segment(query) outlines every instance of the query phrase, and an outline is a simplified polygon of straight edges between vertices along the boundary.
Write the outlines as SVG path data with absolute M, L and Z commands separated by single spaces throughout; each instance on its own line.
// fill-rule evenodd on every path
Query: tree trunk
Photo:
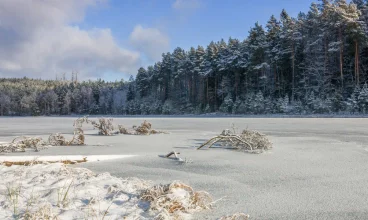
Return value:
M 359 74 L 360 76 L 359 69 L 359 50 L 358 41 L 355 41 L 355 68 L 356 84 L 359 85 L 360 83 L 360 78 Z
M 215 77 L 215 90 L 214 94 L 215 104 L 215 110 L 216 112 L 218 108 L 217 97 L 217 84 L 218 82 L 217 78 L 217 74 Z
M 239 75 L 238 71 L 235 71 L 235 96 L 237 99 L 238 95 L 238 89 L 239 79 Z
M 275 67 L 274 72 L 274 88 L 277 89 L 277 67 L 275 64 L 275 66 L 274 69 Z
M 292 44 L 292 93 L 291 98 L 292 102 L 294 101 L 294 97 L 295 83 L 295 50 L 294 41 Z
M 341 86 L 341 92 L 343 89 L 344 85 L 343 68 L 343 48 L 344 50 L 343 46 L 342 33 L 342 27 L 339 28 L 339 33 L 340 49 L 340 70 Z
M 325 77 L 327 73 L 327 69 L 328 55 L 328 42 L 326 38 L 325 41 L 325 52 L 324 59 L 325 57 L 324 62 L 324 68 L 323 75 L 323 79 L 322 81 L 326 80 L 325 79 Z
M 206 99 L 208 105 L 209 103 L 209 87 L 208 89 L 209 81 L 209 77 L 207 77 L 206 90 Z

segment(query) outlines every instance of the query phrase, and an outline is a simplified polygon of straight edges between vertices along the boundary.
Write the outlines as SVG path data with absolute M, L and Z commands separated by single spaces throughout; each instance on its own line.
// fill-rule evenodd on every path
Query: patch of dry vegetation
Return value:
M 227 216 L 222 217 L 218 220 L 249 220 L 249 218 L 250 216 L 244 213 L 235 213 L 235 214 Z
M 167 133 L 162 131 L 158 131 L 154 129 L 152 129 L 152 124 L 148 122 L 145 120 L 140 126 L 136 126 L 134 125 L 132 129 L 125 128 L 123 125 L 118 125 L 118 131 L 114 131 L 115 127 L 113 124 L 113 119 L 111 118 L 100 118 L 96 121 L 88 119 L 88 115 L 83 117 L 79 118 L 74 122 L 73 126 L 77 129 L 81 129 L 84 123 L 90 123 L 94 126 L 93 127 L 99 130 L 99 134 L 102 135 L 108 136 L 116 134 L 137 135 L 150 135 L 152 134 Z
M 220 144 L 221 146 L 228 147 L 239 150 L 244 151 L 255 153 L 260 153 L 264 151 L 272 148 L 272 144 L 265 134 L 263 134 L 257 131 L 247 130 L 243 130 L 242 134 L 237 134 L 233 128 L 234 131 L 227 129 L 223 130 L 221 134 L 210 139 L 199 147 L 196 149 L 200 149 L 206 146 L 210 148 L 216 144 Z
M 203 191 L 194 191 L 193 188 L 187 185 L 180 182 L 175 182 L 165 185 L 157 185 L 150 188 L 144 191 L 143 192 L 140 197 L 142 200 L 150 202 L 150 209 L 156 211 L 160 211 L 160 218 L 157 217 L 157 219 L 163 218 L 163 217 L 168 215 L 172 217 L 178 217 L 187 214 L 193 213 L 193 212 L 211 208 L 212 200 L 211 196 L 207 192 Z
M 33 212 L 26 211 L 24 215 L 19 219 L 22 220 L 59 220 L 59 218 L 54 214 L 52 210 L 52 206 L 49 204 L 45 204 Z
M 139 126 L 133 126 L 133 130 L 129 130 L 122 125 L 118 125 L 119 131 L 119 133 L 123 134 L 136 135 L 149 135 L 153 134 L 168 133 L 163 131 L 158 131 L 154 129 L 152 129 L 152 124 L 146 121 L 146 120 Z
M 8 167 L 0 166 L 0 175 L 4 177 L 0 181 L 0 192 L 6 196 L 0 198 L 0 211 L 6 220 L 14 218 L 27 220 L 46 219 L 50 220 L 63 219 L 175 219 L 185 219 L 195 212 L 211 208 L 212 200 L 208 192 L 194 191 L 191 187 L 180 182 L 175 182 L 165 185 L 152 186 L 152 182 L 133 178 L 122 179 L 112 176 L 108 173 L 96 174 L 89 170 L 82 168 L 72 168 L 59 163 L 46 165 L 38 164 L 24 167 L 18 166 Z
M 88 119 L 88 116 L 86 116 L 76 119 L 73 125 L 75 128 L 76 129 L 81 129 L 83 125 L 83 123 L 91 123 L 94 128 L 99 130 L 99 133 L 97 134 L 102 135 L 109 136 L 113 134 L 114 127 L 112 118 L 105 118 L 103 117 L 98 119 L 98 121 L 96 121 Z
M 49 146 L 63 146 L 80 145 L 84 145 L 84 142 L 85 138 L 83 132 L 84 131 L 77 131 L 73 136 L 71 140 L 66 140 L 66 138 L 60 133 L 51 134 L 49 137 L 47 142 L 42 139 L 43 138 L 37 137 L 33 137 L 23 136 L 15 138 L 12 142 L 8 143 L 4 143 L 0 144 L 0 153 L 24 152 L 28 149 L 32 149 L 37 152 L 42 149 L 48 148 L 46 147 Z
M 47 143 L 43 141 L 41 137 L 34 137 L 22 136 L 14 139 L 13 138 L 13 142 L 0 144 L 0 153 L 22 152 L 25 152 L 27 148 L 28 149 L 32 149 L 37 152 L 41 149 L 45 148 L 47 144 Z
M 40 161 L 36 159 L 35 160 L 21 161 L 6 161 L 0 162 L 0 165 L 3 165 L 9 167 L 13 165 L 26 166 L 30 166 L 38 164 L 45 164 L 56 163 L 71 164 L 75 164 L 80 163 L 87 162 L 87 158 L 86 157 L 81 160 L 65 160 L 47 161 Z
M 133 126 L 133 130 L 129 130 L 125 128 L 121 125 L 118 126 L 119 131 L 114 131 L 113 118 L 99 118 L 98 121 L 89 120 L 87 115 L 74 121 L 74 134 L 71 140 L 67 140 L 63 134 L 59 133 L 54 133 L 50 135 L 46 143 L 42 138 L 38 137 L 31 137 L 23 136 L 15 138 L 12 142 L 8 143 L 4 143 L 0 144 L 0 153 L 24 152 L 28 149 L 33 149 L 38 152 L 41 149 L 46 148 L 46 146 L 68 146 L 85 145 L 85 137 L 84 132 L 82 128 L 84 123 L 88 123 L 92 124 L 94 128 L 99 130 L 98 134 L 106 136 L 117 134 L 144 135 L 156 134 L 161 133 L 166 133 L 166 132 L 154 130 L 149 122 L 145 121 L 139 126 Z
M 76 131 L 71 140 L 66 140 L 66 139 L 63 134 L 59 133 L 51 134 L 49 137 L 48 141 L 50 145 L 55 146 L 65 146 L 80 145 L 84 145 L 85 138 L 83 132 L 83 131 L 78 130 L 74 130 Z
M 99 118 L 98 121 L 90 121 L 90 122 L 94 127 L 95 128 L 99 130 L 99 133 L 97 134 L 102 135 L 109 136 L 113 134 L 114 127 L 112 123 L 113 121 L 113 119 L 111 118 Z
M 97 134 L 102 135 L 109 136 L 115 134 L 113 133 L 114 129 L 113 120 L 112 118 L 106 118 L 102 117 L 98 119 L 98 121 L 88 119 L 88 116 L 86 116 L 76 119 L 73 125 L 75 128 L 75 130 L 78 130 L 82 128 L 83 124 L 83 123 L 92 124 L 92 125 L 94 128 L 99 130 L 99 133 Z

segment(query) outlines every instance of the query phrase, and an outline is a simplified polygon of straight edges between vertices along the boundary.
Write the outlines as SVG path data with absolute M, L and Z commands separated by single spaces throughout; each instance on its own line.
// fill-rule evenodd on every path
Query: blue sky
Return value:
M 217 41 L 222 38 L 227 39 L 231 36 L 240 39 L 246 38 L 251 27 L 258 21 L 262 24 L 265 24 L 271 15 L 278 16 L 284 7 L 291 16 L 296 16 L 300 11 L 307 12 L 313 0 L 233 0 L 229 1 L 219 0 L 183 0 L 183 4 L 180 8 L 175 8 L 175 0 L 149 0 L 145 1 L 125 0 L 110 0 L 107 5 L 101 7 L 88 10 L 84 21 L 81 27 L 88 28 L 97 27 L 101 28 L 108 27 L 111 29 L 113 35 L 122 46 L 130 48 L 128 39 L 131 32 L 136 25 L 141 25 L 145 28 L 151 27 L 156 28 L 167 35 L 169 39 L 170 51 L 179 46 L 185 49 L 199 45 L 205 46 L 212 40 Z M 153 60 L 144 59 L 143 66 L 154 63 Z M 116 74 L 111 75 L 111 73 L 106 75 L 107 79 L 114 78 Z
M 306 12 L 313 1 L 311 0 L 231 0 L 227 1 L 221 0 L 199 0 L 197 1 L 187 0 L 188 2 L 195 2 L 196 6 L 175 10 L 173 7 L 175 0 L 149 0 L 145 1 L 133 0 L 110 0 L 107 5 L 98 9 L 94 8 L 88 11 L 82 27 L 98 27 L 102 28 L 107 27 L 111 28 L 113 34 L 119 41 L 122 45 L 129 46 L 126 40 L 134 27 L 139 24 L 145 27 L 151 27 L 158 28 L 169 36 L 171 50 L 178 46 L 185 48 L 198 45 L 206 45 L 212 40 L 218 41 L 222 38 L 228 39 L 230 36 L 242 39 L 246 37 L 250 28 L 258 21 L 264 25 L 272 14 L 278 16 L 284 7 L 290 15 L 295 16 L 301 11 Z
M 30 1 L 20 0 L 2 0 L 0 11 L 0 36 L 6 41 L 0 41 L 0 77 L 11 77 L 54 78 L 64 73 L 68 76 L 73 71 L 79 71 L 79 79 L 93 79 L 102 78 L 107 80 L 128 79 L 131 74 L 135 75 L 140 66 L 146 67 L 160 60 L 163 52 L 173 51 L 175 47 L 181 47 L 187 50 L 191 47 L 206 46 L 212 41 L 218 41 L 223 37 L 226 41 L 230 36 L 242 40 L 246 38 L 251 27 L 258 21 L 264 25 L 273 13 L 277 18 L 284 7 L 291 16 L 296 16 L 301 11 L 306 12 L 313 0 L 159 0 L 68 0 L 56 1 L 34 0 Z

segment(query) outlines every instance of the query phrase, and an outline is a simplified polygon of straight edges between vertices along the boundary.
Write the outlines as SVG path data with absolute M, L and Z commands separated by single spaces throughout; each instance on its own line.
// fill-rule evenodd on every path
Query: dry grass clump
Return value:
M 99 118 L 98 121 L 90 121 L 93 126 L 99 130 L 99 134 L 102 135 L 108 136 L 112 135 L 114 128 L 113 123 L 112 125 L 113 119 L 111 118 Z
M 48 204 L 41 206 L 39 209 L 32 213 L 27 211 L 20 219 L 21 220 L 58 220 L 59 218 L 53 213 L 52 208 L 50 204 Z
M 146 120 L 139 126 L 133 126 L 133 130 L 131 131 L 130 131 L 122 125 L 118 125 L 119 131 L 119 133 L 123 134 L 138 135 L 149 135 L 154 134 L 165 133 L 167 132 L 159 131 L 152 129 L 152 124 L 146 121 Z
M 66 138 L 60 133 L 51 134 L 48 140 L 50 145 L 55 146 L 63 146 L 80 145 L 84 145 L 84 141 L 85 139 L 84 134 L 79 132 L 75 132 L 75 133 L 72 139 L 70 140 L 66 140 Z M 75 130 L 77 131 L 79 130 Z
M 134 126 L 131 130 L 126 128 L 122 125 L 118 125 L 118 131 L 114 131 L 113 119 L 111 118 L 99 118 L 98 121 L 89 120 L 87 115 L 83 117 L 79 118 L 75 121 L 73 125 L 76 129 L 80 129 L 80 131 L 83 124 L 84 123 L 91 123 L 94 127 L 98 129 L 100 135 L 105 135 L 107 136 L 116 134 L 139 135 L 146 135 L 162 133 L 166 133 L 167 132 L 159 131 L 152 129 L 152 124 L 146 121 L 145 121 L 139 126 Z
M 165 185 L 157 185 L 150 188 L 146 190 L 141 194 L 140 199 L 146 201 L 150 201 L 150 209 L 162 213 L 155 219 L 166 219 L 163 217 L 167 215 L 174 216 L 180 216 L 184 214 L 189 214 L 195 211 L 199 211 L 205 209 L 210 209 L 211 207 L 212 199 L 208 192 L 202 191 L 194 191 L 193 188 L 187 185 L 180 182 L 175 182 Z
M 50 135 L 48 140 L 51 145 L 56 146 L 61 146 L 68 145 L 66 140 L 64 136 L 60 133 L 55 133 Z
M 118 125 L 118 129 L 120 134 L 132 134 L 129 130 L 122 125 Z
M 244 213 L 235 213 L 235 214 L 227 216 L 222 217 L 218 220 L 249 220 L 249 215 L 248 215 Z
M 27 148 L 28 149 L 33 149 L 37 152 L 42 149 L 46 148 L 46 146 L 61 146 L 80 145 L 84 145 L 84 142 L 85 138 L 83 132 L 77 131 L 76 133 L 75 131 L 73 138 L 70 140 L 66 140 L 64 136 L 60 133 L 51 134 L 49 137 L 47 142 L 45 142 L 42 138 L 38 137 L 33 137 L 23 136 L 15 138 L 12 142 L 0 144 L 0 153 L 23 152 L 25 152 Z
M 210 149 L 214 144 L 218 143 L 222 146 L 230 147 L 235 149 L 240 150 L 257 153 L 263 152 L 264 150 L 268 150 L 272 148 L 272 144 L 266 136 L 266 135 L 261 133 L 257 131 L 245 130 L 240 134 L 236 134 L 236 132 L 228 129 L 223 130 L 221 134 L 210 139 L 199 147 L 196 149 L 200 149 L 205 146 L 209 146 Z
M 272 148 L 272 144 L 265 134 L 261 133 L 257 131 L 247 130 L 243 130 L 242 134 L 240 135 L 243 140 L 244 140 L 251 145 L 253 150 L 257 149 L 258 150 L 268 150 Z
M 133 126 L 133 128 L 136 132 L 137 134 L 146 135 L 157 133 L 158 132 L 152 129 L 152 124 L 146 121 L 146 120 L 139 126 Z
M 12 142 L 8 143 L 0 144 L 0 153 L 20 152 L 25 152 L 25 149 L 29 148 L 30 149 L 34 149 L 37 153 L 40 149 L 44 148 L 47 144 L 39 137 L 35 137 L 22 136 L 20 137 L 14 138 Z

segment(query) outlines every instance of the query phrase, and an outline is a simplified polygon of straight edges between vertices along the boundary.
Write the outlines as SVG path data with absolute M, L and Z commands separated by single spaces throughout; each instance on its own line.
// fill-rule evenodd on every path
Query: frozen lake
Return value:
M 152 180 L 158 183 L 168 183 L 174 180 L 180 180 L 192 186 L 197 190 L 206 190 L 216 199 L 224 198 L 210 211 L 205 211 L 195 215 L 194 219 L 215 219 L 223 215 L 241 212 L 249 214 L 254 219 L 367 219 L 368 213 L 368 119 L 351 118 L 347 119 L 331 118 L 327 119 L 307 118 L 303 119 L 275 118 L 151 118 L 114 118 L 114 124 L 122 124 L 126 127 L 138 125 L 146 119 L 151 123 L 154 129 L 167 131 L 171 133 L 147 136 L 131 136 L 127 135 L 107 136 L 97 136 L 97 130 L 93 130 L 91 125 L 84 125 L 87 146 L 54 147 L 38 152 L 17 153 L 13 155 L 139 155 L 135 157 L 81 164 L 77 165 L 88 168 L 98 173 L 107 172 L 119 177 L 135 177 Z M 200 144 L 227 128 L 231 128 L 232 123 L 241 130 L 246 128 L 266 133 L 274 144 L 274 149 L 262 154 L 250 154 L 222 149 L 213 149 L 195 150 Z M 0 142 L 7 142 L 20 135 L 34 135 L 47 139 L 49 134 L 58 132 L 69 135 L 73 133 L 73 121 L 77 118 L 67 117 L 19 117 L 15 118 L 0 118 Z M 173 150 L 179 151 L 183 158 L 191 159 L 193 163 L 183 165 L 173 160 L 158 157 Z

